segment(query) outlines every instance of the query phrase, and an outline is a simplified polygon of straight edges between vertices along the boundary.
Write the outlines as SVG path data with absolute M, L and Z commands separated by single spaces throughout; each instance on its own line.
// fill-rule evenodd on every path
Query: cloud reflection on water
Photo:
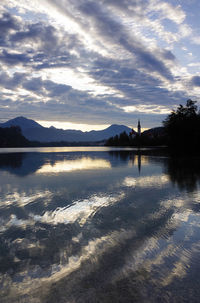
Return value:
M 41 222 L 55 225 L 60 224 L 66 224 L 71 223 L 78 222 L 80 226 L 83 226 L 86 222 L 92 216 L 97 212 L 99 208 L 109 206 L 114 203 L 120 200 L 123 196 L 123 194 L 117 194 L 119 195 L 107 196 L 93 196 L 81 201 L 81 200 L 73 202 L 70 206 L 55 209 L 55 210 L 50 212 L 50 211 L 45 212 L 42 216 L 36 215 L 32 216 L 35 221 L 39 221 Z
M 183 278 L 187 286 L 195 278 L 194 271 L 200 269 L 198 263 L 200 241 L 199 234 L 199 191 L 182 191 L 176 186 L 172 186 L 170 175 L 162 172 L 166 159 L 146 157 L 140 173 L 138 173 L 136 157 L 131 161 L 129 153 L 120 160 L 120 154 L 116 155 L 76 155 L 46 155 L 41 159 L 40 155 L 34 157 L 38 160 L 37 169 L 26 178 L 7 174 L 8 181 L 13 185 L 2 193 L 0 243 L 1 248 L 0 297 L 2 302 L 35 302 L 39 303 L 68 302 L 107 302 L 109 297 L 114 302 L 152 302 L 165 294 L 166 302 L 185 298 L 180 291 Z M 173 285 L 177 285 L 177 294 Z M 190 293 L 194 293 L 194 289 L 190 288 Z M 4 177 L 1 182 L 7 182 Z
M 44 164 L 41 168 L 37 170 L 36 174 L 44 174 L 51 173 L 49 174 L 55 173 L 68 172 L 78 170 L 91 170 L 100 169 L 111 168 L 111 164 L 107 161 L 103 159 L 93 159 L 89 157 L 83 157 L 78 159 L 72 160 L 66 160 L 58 161 L 54 164 L 48 163 L 49 164 Z
M 2 202 L 3 202 L 0 206 L 0 208 L 5 208 L 6 204 L 7 206 L 12 205 L 18 205 L 22 207 L 33 202 L 38 199 L 45 199 L 47 202 L 50 198 L 52 194 L 51 192 L 47 190 L 45 191 L 38 190 L 33 193 L 31 193 L 29 192 L 27 196 L 27 193 L 25 191 L 20 193 L 16 191 L 9 193 L 6 195 L 5 196 Z
M 135 178 L 131 177 L 126 177 L 123 183 L 124 186 L 131 187 L 159 187 L 161 186 L 169 183 L 169 177 L 166 175 L 158 175 L 156 176 L 139 177 Z

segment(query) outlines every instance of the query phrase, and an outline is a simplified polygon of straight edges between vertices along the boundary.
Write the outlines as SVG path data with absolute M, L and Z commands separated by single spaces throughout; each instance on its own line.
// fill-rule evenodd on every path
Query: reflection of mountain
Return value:
M 65 153 L 38 153 L 34 152 L 26 153 L 16 153 L 0 154 L 0 170 L 8 171 L 13 174 L 23 176 L 37 172 L 38 173 L 50 173 L 69 172 L 75 170 L 79 170 L 100 169 L 109 168 L 121 165 L 129 165 L 130 160 L 133 166 L 134 162 L 135 154 L 129 151 L 125 152 L 116 151 L 118 152 L 85 152 Z
M 20 176 L 25 176 L 29 174 L 31 174 L 38 170 L 47 160 L 45 156 L 46 155 L 42 155 L 35 153 L 9 153 L 7 154 L 0 154 L 0 170 L 7 171 L 13 174 Z
M 37 174 L 57 173 L 84 170 L 107 169 L 120 166 L 137 166 L 139 171 L 142 171 L 142 167 L 148 165 L 148 163 L 157 163 L 158 165 L 162 165 L 173 183 L 178 185 L 180 189 L 194 190 L 200 180 L 200 160 L 197 158 L 192 158 L 154 157 L 153 150 L 127 151 L 124 150 L 120 151 L 116 151 L 92 152 L 58 153 L 57 152 L 51 153 L 38 153 L 34 152 L 26 153 L 16 153 L 0 154 L 0 170 L 9 172 L 16 175 L 25 176 L 37 172 Z M 158 149 L 154 152 L 158 155 Z

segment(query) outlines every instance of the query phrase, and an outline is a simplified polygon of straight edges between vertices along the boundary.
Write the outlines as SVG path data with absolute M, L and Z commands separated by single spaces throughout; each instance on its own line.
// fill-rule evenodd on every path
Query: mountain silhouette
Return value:
M 83 132 L 79 130 L 68 130 L 58 129 L 54 127 L 46 128 L 41 125 L 33 120 L 22 117 L 18 117 L 5 122 L 0 124 L 0 127 L 4 127 L 2 128 L 13 126 L 18 126 L 22 129 L 22 134 L 29 140 L 33 141 L 48 142 L 57 142 L 61 141 L 76 142 L 89 142 L 102 141 L 108 139 L 108 138 L 119 134 L 125 131 L 129 134 L 131 130 L 129 127 L 122 125 L 118 125 L 114 124 L 103 130 L 95 131 Z
M 27 118 L 20 116 L 22 117 L 17 117 L 13 119 L 9 120 L 8 121 L 4 123 L 0 123 L 0 127 L 6 128 L 4 127 L 18 126 L 20 127 L 22 131 L 29 128 L 41 128 L 39 129 L 43 128 L 40 124 L 31 119 L 27 119 Z

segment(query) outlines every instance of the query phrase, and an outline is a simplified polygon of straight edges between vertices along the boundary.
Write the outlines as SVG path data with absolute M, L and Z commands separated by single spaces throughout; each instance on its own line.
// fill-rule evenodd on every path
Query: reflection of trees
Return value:
M 196 189 L 197 185 L 200 180 L 200 159 L 196 158 L 189 157 L 185 158 L 181 158 L 171 157 L 166 163 L 165 161 L 166 168 L 166 172 L 169 176 L 171 180 L 174 184 L 177 184 L 180 189 L 185 189 L 189 191 L 193 191 Z
M 5 168 L 9 169 L 9 168 L 13 169 L 21 167 L 25 156 L 25 153 L 14 153 L 10 154 L 0 154 L 0 168 Z
M 96 159 L 102 159 L 110 162 L 111 167 L 122 166 L 122 165 L 127 166 L 130 160 L 133 165 L 138 165 L 138 169 L 141 165 L 141 163 L 135 163 L 136 156 L 143 156 L 141 155 L 150 156 L 156 156 L 165 155 L 166 153 L 165 149 L 138 149 L 133 150 L 118 150 L 98 152 L 85 152 L 63 153 L 46 153 L 42 152 L 16 153 L 0 154 L 0 169 L 19 176 L 24 176 L 29 175 L 34 173 L 41 168 L 47 163 L 53 166 L 58 161 L 60 162 L 66 160 L 80 160 L 84 157 L 90 158 L 91 160 Z
M 122 165 L 122 163 L 126 165 L 131 159 L 133 166 L 134 164 L 135 153 L 131 151 L 121 150 L 119 151 L 109 151 L 109 155 L 111 162 L 112 167 L 120 165 Z
M 6 154 L 0 154 L 0 169 L 3 170 L 10 172 L 12 174 L 20 176 L 25 176 L 29 174 L 33 173 L 38 169 L 45 163 L 45 160 L 44 155 L 42 156 L 37 153 L 10 153 Z

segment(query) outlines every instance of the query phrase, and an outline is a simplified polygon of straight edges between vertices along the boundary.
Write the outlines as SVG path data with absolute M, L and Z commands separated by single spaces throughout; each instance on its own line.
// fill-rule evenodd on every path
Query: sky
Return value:
M 200 0 L 100 0 L 96 1 L 78 0 L 0 0 L 0 123 L 21 115 L 33 119 L 45 126 L 51 126 L 86 130 L 95 129 L 102 129 L 112 124 L 124 124 L 135 128 L 139 118 L 143 128 L 161 126 L 163 121 L 170 112 L 180 104 L 185 104 L 187 99 L 196 100 L 199 105 L 200 95 Z

